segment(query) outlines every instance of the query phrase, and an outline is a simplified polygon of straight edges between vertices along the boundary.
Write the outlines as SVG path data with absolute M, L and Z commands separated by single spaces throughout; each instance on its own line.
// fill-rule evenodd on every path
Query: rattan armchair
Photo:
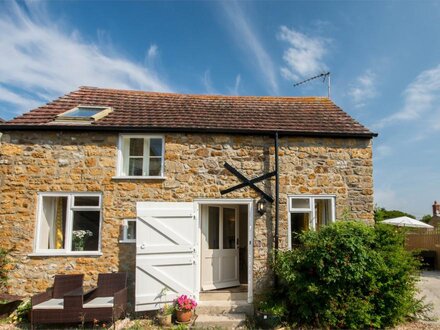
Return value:
M 31 311 L 31 325 L 33 329 L 35 324 L 42 323 L 57 323 L 74 322 L 79 319 L 80 314 L 82 311 L 82 307 L 83 291 L 82 287 L 83 283 L 83 274 L 76 274 L 74 275 L 55 275 L 53 286 L 45 291 L 45 292 L 34 295 L 31 299 L 32 308 Z M 66 319 L 73 320 L 71 321 L 66 321 Z
M 54 286 L 43 293 L 35 295 L 32 299 L 31 324 L 32 328 L 37 324 L 46 324 L 80 323 L 102 321 L 113 321 L 125 314 L 127 305 L 127 273 L 98 274 L 98 286 L 84 293 L 82 285 L 83 275 L 55 275 Z
M 84 295 L 83 313 L 86 321 L 90 321 L 99 320 L 97 321 L 116 320 L 125 314 L 127 306 L 127 273 L 107 273 L 98 275 L 98 287 Z

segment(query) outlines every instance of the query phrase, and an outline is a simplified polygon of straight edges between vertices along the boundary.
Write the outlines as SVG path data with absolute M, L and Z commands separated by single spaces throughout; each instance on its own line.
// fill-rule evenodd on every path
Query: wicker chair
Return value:
M 31 323 L 32 329 L 36 323 L 66 323 L 65 319 L 68 318 L 78 320 L 79 313 L 82 312 L 82 297 L 83 274 L 78 274 L 74 275 L 55 275 L 53 287 L 49 288 L 45 292 L 34 295 L 31 299 L 32 306 L 31 313 Z M 71 304 L 76 301 L 81 301 L 81 305 L 77 308 Z M 69 312 L 65 313 L 68 308 Z
M 34 328 L 35 324 L 45 324 L 80 323 L 102 321 L 112 321 L 118 319 L 125 313 L 127 305 L 127 273 L 110 273 L 108 274 L 99 274 L 98 279 L 98 287 L 85 292 L 82 287 L 83 275 L 55 275 L 54 287 L 41 294 L 32 297 L 31 327 Z M 75 276 L 76 284 L 72 283 L 72 276 Z
M 98 286 L 84 295 L 83 314 L 86 322 L 95 320 L 102 321 L 109 321 L 118 319 L 125 314 L 127 306 L 127 273 L 107 273 L 98 275 Z

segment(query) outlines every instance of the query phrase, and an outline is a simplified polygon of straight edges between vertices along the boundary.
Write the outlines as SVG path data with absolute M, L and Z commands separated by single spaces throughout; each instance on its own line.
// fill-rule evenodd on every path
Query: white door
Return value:
M 194 297 L 196 291 L 196 241 L 198 225 L 193 203 L 153 202 L 138 202 L 137 207 L 136 248 L 136 301 L 135 311 L 142 311 L 159 309 L 166 303 L 170 303 L 177 297 L 182 294 Z
M 205 206 L 202 212 L 202 238 L 201 242 L 202 248 L 202 278 L 201 282 L 202 290 L 210 290 L 236 286 L 240 285 L 239 278 L 239 267 L 238 216 L 238 207 L 232 206 Z

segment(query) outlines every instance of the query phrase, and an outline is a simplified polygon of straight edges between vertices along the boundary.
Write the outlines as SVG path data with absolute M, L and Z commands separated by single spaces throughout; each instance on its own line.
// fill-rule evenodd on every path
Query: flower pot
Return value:
M 162 327 L 167 327 L 172 325 L 172 315 L 170 314 L 166 315 L 158 315 L 157 317 L 159 325 L 164 326 Z
M 190 321 L 192 316 L 192 311 L 176 311 L 176 318 L 178 322 L 182 322 L 185 323 Z

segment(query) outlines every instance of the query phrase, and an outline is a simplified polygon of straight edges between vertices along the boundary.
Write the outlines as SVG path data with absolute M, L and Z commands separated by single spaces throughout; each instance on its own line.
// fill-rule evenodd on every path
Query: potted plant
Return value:
M 174 302 L 174 308 L 176 312 L 176 317 L 177 321 L 183 323 L 187 323 L 191 320 L 193 312 L 197 305 L 197 302 L 193 299 L 190 298 L 186 295 L 181 295 L 181 296 L 177 298 Z
M 75 230 L 72 232 L 73 240 L 73 250 L 76 251 L 84 251 L 86 241 L 88 238 L 93 236 L 93 233 L 89 230 Z
M 172 315 L 174 312 L 174 306 L 172 305 L 165 304 L 159 311 L 157 318 L 159 325 L 163 326 L 164 327 L 170 327 L 172 324 Z

